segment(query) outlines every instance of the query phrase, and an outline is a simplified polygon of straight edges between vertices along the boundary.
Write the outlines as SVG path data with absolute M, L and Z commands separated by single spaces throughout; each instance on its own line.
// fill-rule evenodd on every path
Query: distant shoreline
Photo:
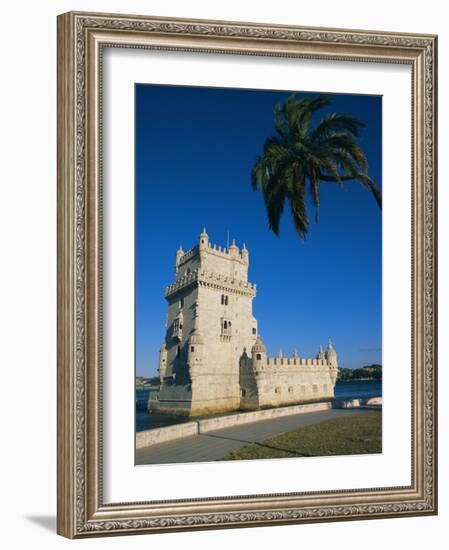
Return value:
M 382 381 L 382 378 L 366 377 L 358 377 L 356 378 L 349 378 L 337 379 L 337 382 L 344 382 L 363 381 Z
M 338 377 L 337 382 L 342 382 L 363 381 L 382 381 L 382 377 L 378 378 L 374 377 L 366 376 L 364 377 L 351 377 L 339 378 Z M 150 388 L 155 386 L 155 384 L 147 383 L 146 384 L 136 383 L 136 389 L 150 389 Z M 143 377 L 139 377 L 137 378 L 141 378 Z
M 370 365 L 366 365 L 362 367 L 354 369 L 344 368 L 340 368 L 338 374 L 338 381 L 382 381 L 382 365 L 378 364 L 372 364 Z
M 378 364 L 373 364 L 371 365 L 366 365 L 356 369 L 340 368 L 337 382 L 364 381 L 382 381 L 382 366 Z M 135 385 L 136 389 L 147 390 L 159 385 L 159 378 L 155 376 L 148 377 L 144 376 L 136 376 L 136 380 Z

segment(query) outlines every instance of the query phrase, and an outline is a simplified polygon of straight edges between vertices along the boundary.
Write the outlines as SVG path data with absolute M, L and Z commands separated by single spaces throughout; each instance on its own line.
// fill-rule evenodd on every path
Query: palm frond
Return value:
M 295 192 L 288 195 L 291 213 L 295 230 L 300 240 L 304 241 L 308 231 L 309 224 L 306 206 L 306 190 L 304 184 L 298 184 Z
M 276 133 L 265 141 L 262 153 L 253 166 L 251 173 L 251 186 L 263 193 L 269 228 L 275 235 L 279 235 L 280 221 L 287 201 L 289 204 L 296 233 L 301 240 L 305 238 L 309 225 L 306 197 L 308 188 L 315 210 L 315 219 L 318 223 L 320 202 L 320 183 L 325 182 L 335 182 L 342 186 L 347 180 L 356 180 L 371 191 L 380 208 L 382 201 L 381 193 L 368 174 L 368 165 L 366 157 L 358 142 L 360 130 L 365 124 L 354 116 L 334 113 L 328 115 L 321 119 L 315 127 L 311 127 L 314 113 L 329 104 L 330 99 L 322 94 L 313 99 L 306 98 L 300 99 L 293 93 L 283 104 L 277 105 L 274 110 L 274 120 Z
M 279 236 L 280 220 L 284 209 L 285 199 L 285 190 L 281 180 L 278 178 L 271 178 L 271 179 L 266 186 L 263 195 L 267 214 L 269 229 L 277 236 Z
M 356 138 L 359 137 L 361 128 L 365 127 L 365 124 L 356 117 L 349 115 L 343 115 L 335 113 L 332 113 L 325 116 L 317 125 L 310 134 L 309 137 L 311 141 L 320 143 L 320 142 L 336 133 L 344 133 L 349 134 Z
M 356 179 L 363 185 L 371 191 L 379 207 L 382 208 L 382 195 L 376 184 L 365 174 L 359 174 Z
M 330 99 L 323 95 L 321 95 L 316 98 L 312 100 L 307 100 L 307 106 L 301 113 L 298 120 L 299 122 L 299 127 L 298 129 L 302 137 L 306 135 L 309 129 L 312 118 L 315 112 L 320 109 L 326 106 L 330 103 Z
M 366 157 L 359 145 L 355 142 L 354 138 L 346 134 L 336 134 L 333 136 L 328 138 L 321 143 L 320 146 L 325 152 L 328 157 L 332 156 L 336 152 L 351 157 L 353 161 L 357 164 L 359 170 L 366 172 L 368 169 L 368 165 Z

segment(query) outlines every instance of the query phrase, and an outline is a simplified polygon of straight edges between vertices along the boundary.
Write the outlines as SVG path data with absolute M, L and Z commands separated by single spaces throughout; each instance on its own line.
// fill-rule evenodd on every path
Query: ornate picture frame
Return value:
M 70 12 L 58 17 L 58 513 L 57 532 L 69 538 L 330 521 L 428 515 L 437 513 L 437 209 L 436 174 L 437 132 L 437 36 L 429 35 L 296 27 L 245 23 Z M 205 498 L 154 500 L 148 494 L 148 502 L 104 502 L 103 457 L 103 259 L 102 55 L 106 47 L 262 56 L 372 63 L 402 64 L 411 67 L 412 127 L 411 277 L 412 281 L 411 348 L 411 484 L 406 486 L 235 496 L 220 495 Z

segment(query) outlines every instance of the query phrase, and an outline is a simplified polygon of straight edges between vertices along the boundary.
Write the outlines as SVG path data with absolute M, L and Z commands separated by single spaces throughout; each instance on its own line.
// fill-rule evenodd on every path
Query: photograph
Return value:
M 135 395 L 136 465 L 375 454 L 382 451 L 382 95 L 373 95 L 285 90 L 248 89 L 135 83 Z

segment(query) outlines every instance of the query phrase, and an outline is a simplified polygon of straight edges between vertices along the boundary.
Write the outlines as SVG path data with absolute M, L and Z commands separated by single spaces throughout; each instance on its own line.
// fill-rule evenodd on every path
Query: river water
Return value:
M 148 400 L 149 390 L 136 390 L 136 431 L 139 432 L 145 430 L 186 422 L 191 421 L 189 417 L 174 417 L 170 415 L 164 415 L 155 413 L 149 414 L 146 410 Z M 376 397 L 382 395 L 382 381 L 374 380 L 358 380 L 352 381 L 338 381 L 335 387 L 335 395 L 336 399 L 349 399 Z

